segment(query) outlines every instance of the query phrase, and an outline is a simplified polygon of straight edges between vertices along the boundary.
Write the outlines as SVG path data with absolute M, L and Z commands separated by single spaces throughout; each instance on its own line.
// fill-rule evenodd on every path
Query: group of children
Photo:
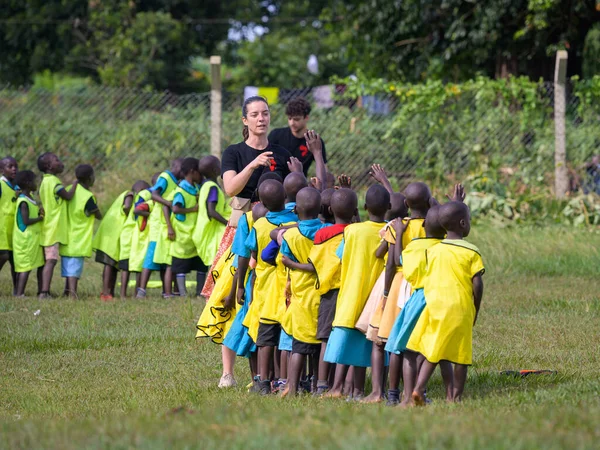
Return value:
M 283 180 L 270 172 L 262 176 L 258 185 L 258 202 L 240 219 L 233 242 L 216 263 L 213 273 L 215 287 L 197 324 L 197 338 L 207 337 L 222 347 L 223 373 L 218 387 L 236 386 L 233 371 L 236 356 L 248 357 L 253 380 L 248 389 L 261 394 L 280 392 L 283 397 L 303 391 L 326 397 L 348 396 L 356 401 L 377 402 L 386 400 L 389 405 L 425 405 L 427 384 L 436 366 L 440 364 L 448 401 L 460 401 L 472 355 L 472 333 L 483 294 L 483 263 L 478 248 L 464 240 L 470 232 L 470 216 L 461 185 L 457 185 L 447 203 L 440 205 L 432 196 L 428 185 L 418 182 L 410 183 L 402 193 L 394 192 L 382 168 L 374 164 L 372 174 L 378 182 L 367 190 L 364 206 L 368 219 L 361 223 L 358 212 L 358 199 L 345 177 L 343 186 L 334 187 L 329 180 L 307 181 L 303 174 L 293 172 Z M 373 392 L 364 396 L 366 371 L 369 366 L 371 370 Z M 402 379 L 404 388 L 403 396 L 398 388 Z M 386 377 L 390 388 L 385 392 Z
M 114 299 L 118 271 L 122 271 L 120 295 L 125 298 L 131 272 L 136 273 L 136 297 L 144 297 L 152 271 L 160 271 L 163 287 L 163 296 L 186 295 L 186 273 L 197 271 L 197 292 L 202 288 L 207 270 L 216 255 L 221 236 L 229 218 L 230 210 L 217 180 L 221 171 L 219 159 L 213 156 L 174 159 L 169 170 L 153 175 L 152 186 L 143 180 L 136 181 L 130 189 L 120 194 L 103 217 L 91 189 L 95 181 L 93 168 L 85 163 L 75 168 L 76 181 L 66 188 L 58 177 L 64 170 L 64 165 L 54 153 L 44 153 L 38 159 L 38 168 L 42 175 L 39 189 L 35 172 L 28 170 L 19 171 L 17 161 L 10 156 L 0 160 L 0 270 L 9 262 L 13 281 L 13 296 L 24 296 L 30 272 L 37 269 L 38 297 L 48 299 L 54 270 L 60 256 L 61 274 L 65 279 L 64 295 L 76 297 L 85 259 L 95 251 L 95 260 L 103 265 L 101 300 Z M 39 201 L 35 200 L 32 193 L 39 190 Z M 94 220 L 101 221 L 94 234 Z

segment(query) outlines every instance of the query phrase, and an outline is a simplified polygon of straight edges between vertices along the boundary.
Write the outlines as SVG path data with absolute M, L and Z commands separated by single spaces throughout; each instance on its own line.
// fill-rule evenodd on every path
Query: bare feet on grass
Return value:
M 371 393 L 371 394 L 361 400 L 361 403 L 373 404 L 382 402 L 384 400 L 383 396 L 377 393 Z
M 341 390 L 332 390 L 323 394 L 322 398 L 343 398 L 344 396 Z
M 423 394 L 421 394 L 417 393 L 419 392 L 413 391 L 412 396 L 412 400 L 414 405 L 417 406 L 425 406 L 426 404 L 426 402 Z

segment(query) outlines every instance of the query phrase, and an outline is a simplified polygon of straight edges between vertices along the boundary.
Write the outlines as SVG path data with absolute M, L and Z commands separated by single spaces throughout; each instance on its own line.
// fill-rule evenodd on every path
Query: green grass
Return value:
M 146 301 L 130 300 L 104 304 L 93 295 L 78 301 L 0 298 L 0 448 L 263 448 L 528 448 L 595 448 L 600 437 L 600 378 L 599 344 L 600 340 L 600 233 L 562 228 L 496 230 L 482 226 L 473 232 L 472 241 L 481 248 L 487 268 L 482 313 L 474 334 L 474 366 L 470 371 L 465 400 L 460 406 L 442 403 L 442 385 L 437 373 L 429 388 L 434 404 L 424 409 L 405 410 L 304 397 L 294 399 L 260 398 L 246 393 L 243 388 L 221 392 L 215 387 L 220 375 L 220 348 L 206 340 L 196 342 L 194 326 L 204 304 L 201 300 L 161 300 L 156 292 Z M 525 368 L 554 369 L 558 374 L 517 379 L 499 375 L 500 370 Z M 81 291 L 89 296 L 98 292 L 100 279 L 98 264 L 89 261 Z M 250 381 L 246 361 L 239 359 L 236 376 L 241 386 Z M 6 269 L 0 276 L 0 293 L 9 292 Z M 34 280 L 30 280 L 29 292 L 34 292 Z M 59 290 L 58 278 L 53 289 Z

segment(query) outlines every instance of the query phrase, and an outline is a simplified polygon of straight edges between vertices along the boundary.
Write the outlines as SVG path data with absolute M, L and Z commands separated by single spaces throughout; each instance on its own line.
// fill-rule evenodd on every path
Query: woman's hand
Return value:
M 270 166 L 273 153 L 274 152 L 268 151 L 267 151 L 260 154 L 252 161 L 251 166 L 253 170 L 266 166 Z

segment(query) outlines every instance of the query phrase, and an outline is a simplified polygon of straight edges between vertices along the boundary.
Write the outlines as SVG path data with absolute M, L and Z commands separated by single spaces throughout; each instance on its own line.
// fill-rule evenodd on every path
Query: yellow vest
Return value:
M 324 295 L 331 290 L 340 288 L 341 267 L 341 263 L 339 259 L 335 254 L 343 238 L 343 230 L 333 236 L 322 242 L 316 242 L 312 248 L 308 259 L 315 269 L 316 274 L 315 285 L 315 289 L 317 289 L 320 295 Z M 333 225 L 333 227 L 339 227 L 339 225 Z
M 12 240 L 15 211 L 16 211 L 15 206 L 16 201 L 15 196 L 15 191 L 12 185 L 4 179 L 0 179 L 0 187 L 1 191 L 0 202 L 0 250 L 13 250 Z
M 384 267 L 383 259 L 376 258 L 375 253 L 380 244 L 380 238 L 379 234 L 382 224 L 370 221 L 348 225 L 344 231 L 344 249 L 342 258 L 341 283 L 336 308 L 336 313 L 333 323 L 334 327 L 354 328 L 356 323 L 362 312 L 366 302 L 373 287 Z
M 426 253 L 428 249 L 441 242 L 441 239 L 433 238 L 417 238 L 407 245 L 402 254 L 404 278 L 410 283 L 413 289 L 419 289 L 424 287 L 424 279 L 426 271 L 427 263 Z
M 19 209 L 21 204 L 26 203 L 29 210 L 29 217 L 32 219 L 39 217 L 39 206 L 32 200 L 24 195 L 20 195 L 16 203 L 16 212 L 13 225 L 13 247 L 15 266 L 15 272 L 28 272 L 44 265 L 44 258 L 43 249 L 40 244 L 41 238 L 41 222 L 26 226 L 22 223 Z
M 135 225 L 133 229 L 131 240 L 131 246 L 129 258 L 129 268 L 131 272 L 141 272 L 142 270 L 143 262 L 148 248 L 150 227 L 149 216 L 146 223 L 146 227 L 142 230 L 141 228 L 145 218 L 141 216 L 134 217 Z M 151 200 L 151 192 L 148 190 L 143 190 L 135 197 L 133 209 L 140 199 L 147 203 L 151 214 L 153 209 L 155 206 L 154 201 Z
M 92 250 L 99 250 L 103 252 L 115 261 L 119 261 L 120 250 L 119 245 L 119 238 L 125 222 L 127 218 L 123 210 L 123 204 L 125 197 L 131 192 L 125 191 L 118 196 L 104 216 L 93 238 L 92 245 Z
M 159 210 L 160 214 L 158 224 L 152 223 L 150 232 L 151 236 L 150 241 L 156 242 L 153 258 L 153 262 L 156 264 L 161 264 L 172 265 L 172 257 L 171 252 L 174 241 L 169 240 L 168 235 L 168 229 L 166 219 L 164 213 L 164 204 L 156 203 L 153 210 Z M 163 198 L 168 201 L 172 201 L 175 194 L 175 190 Z M 158 228 L 158 233 L 154 241 L 152 238 L 152 227 Z M 171 216 L 171 212 L 169 209 L 169 219 L 172 225 Z
M 216 220 L 212 219 L 208 216 L 208 210 L 206 205 L 209 192 L 212 187 L 216 187 L 218 192 L 218 200 L 216 206 L 216 211 L 226 219 L 229 219 L 231 212 L 231 208 L 226 200 L 223 192 L 220 188 L 217 183 L 209 180 L 203 183 L 199 193 L 199 210 L 197 214 L 197 220 L 193 235 L 193 240 L 197 250 L 197 254 L 207 266 L 211 265 L 215 257 L 226 226 Z
M 131 251 L 131 243 L 134 230 L 136 223 L 134 212 L 135 210 L 135 200 L 139 198 L 139 194 L 137 195 L 133 194 L 133 200 L 131 208 L 124 223 L 119 236 L 119 254 L 118 261 L 125 260 L 129 260 Z
M 166 223 L 163 218 L 162 203 L 160 208 L 154 208 L 149 218 L 150 232 L 150 242 L 157 242 L 162 235 L 162 231 L 167 231 Z M 162 197 L 167 200 L 177 187 L 177 181 L 172 176 L 168 170 L 160 174 L 159 179 L 164 179 L 167 184 L 166 190 L 162 193 Z
M 171 213 L 171 220 L 175 232 L 176 238 L 172 243 L 171 250 L 171 255 L 180 259 L 191 259 L 198 255 L 193 239 L 193 235 L 197 220 L 198 212 L 183 214 L 183 220 L 180 220 L 175 214 Z M 181 194 L 184 200 L 184 208 L 192 208 L 197 204 L 198 200 L 195 194 L 189 192 L 179 185 L 174 191 L 174 195 Z
M 44 220 L 41 222 L 42 226 L 42 233 L 41 246 L 51 246 L 57 243 L 64 244 L 68 244 L 69 240 L 68 218 L 67 203 L 55 193 L 56 186 L 63 185 L 59 178 L 51 174 L 44 174 L 39 190 L 40 199 L 45 212 Z
M 317 330 L 318 312 L 320 301 L 320 295 L 315 286 L 316 278 L 316 274 L 311 272 L 290 269 L 289 274 L 291 282 L 292 297 L 289 309 L 291 310 L 292 322 L 292 337 L 304 343 L 318 344 L 321 342 L 316 338 Z M 309 261 L 309 256 L 314 244 L 312 240 L 304 236 L 298 228 L 291 228 L 285 233 L 283 238 L 288 245 L 290 250 L 300 264 L 307 264 Z
M 72 200 L 68 202 L 67 208 L 68 214 L 69 236 L 69 244 L 60 246 L 60 255 L 68 257 L 90 257 L 92 254 L 92 246 L 94 219 L 94 215 L 87 216 L 85 212 L 85 206 L 89 199 L 94 199 L 92 192 L 80 185 L 78 185 Z

